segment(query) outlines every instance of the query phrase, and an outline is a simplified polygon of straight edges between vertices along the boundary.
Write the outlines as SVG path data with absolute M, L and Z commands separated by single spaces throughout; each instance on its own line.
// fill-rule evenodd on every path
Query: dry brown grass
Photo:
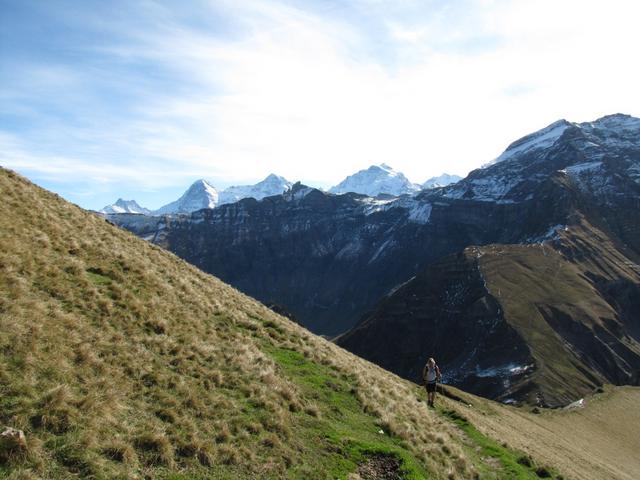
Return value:
M 640 387 L 608 387 L 603 394 L 597 394 L 585 398 L 585 407 L 571 410 L 544 410 L 539 414 L 535 414 L 526 409 L 503 406 L 456 390 L 467 404 L 446 400 L 447 404 L 455 408 L 469 418 L 476 427 L 488 436 L 501 439 L 505 443 L 539 460 L 561 472 L 565 478 L 590 480 L 613 479 L 630 480 L 638 478 L 640 470 L 640 437 L 637 430 L 640 423 Z
M 264 350 L 265 346 L 300 351 L 308 360 L 354 380 L 352 388 L 364 411 L 389 434 L 401 440 L 404 448 L 435 476 L 473 477 L 473 469 L 465 460 L 457 430 L 417 400 L 414 386 L 318 337 L 167 252 L 113 226 L 6 170 L 0 172 L 0 188 L 7 207 L 0 220 L 0 424 L 24 430 L 33 448 L 30 457 L 6 465 L 14 479 L 35 476 L 114 476 L 151 475 L 159 468 L 218 476 L 281 478 L 290 470 L 305 472 L 301 462 L 319 448 L 311 440 L 299 437 L 299 422 L 321 422 L 328 407 L 305 395 Z M 323 478 L 322 471 L 299 476 Z

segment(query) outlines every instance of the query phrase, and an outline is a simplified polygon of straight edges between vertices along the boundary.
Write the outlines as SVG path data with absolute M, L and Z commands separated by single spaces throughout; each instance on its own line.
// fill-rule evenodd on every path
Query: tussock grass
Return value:
M 0 475 L 14 478 L 302 478 L 306 479 L 347 478 L 368 455 L 381 454 L 397 457 L 406 478 L 475 478 L 477 473 L 458 426 L 425 406 L 414 386 L 312 334 L 178 258 L 33 185 L 13 172 L 0 170 L 0 188 L 7 207 L 0 220 L 0 425 L 23 429 L 29 442 L 29 454 L 0 462 Z

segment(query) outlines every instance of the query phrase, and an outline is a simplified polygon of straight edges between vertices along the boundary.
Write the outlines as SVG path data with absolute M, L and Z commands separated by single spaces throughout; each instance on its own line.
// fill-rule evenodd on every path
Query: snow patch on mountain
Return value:
M 567 174 L 575 176 L 576 175 L 580 175 L 586 172 L 591 172 L 600 169 L 603 165 L 601 161 L 597 161 L 593 162 L 589 162 L 573 165 L 568 167 L 564 170 Z
M 177 200 L 168 204 L 153 212 L 154 215 L 177 214 L 184 214 L 189 213 L 206 208 L 214 208 L 218 203 L 219 195 L 217 190 L 209 183 L 205 179 L 200 179 L 192 184 L 186 192 Z
M 549 241 L 560 240 L 560 232 L 567 232 L 569 229 L 568 225 L 558 224 L 549 227 L 547 231 L 541 235 L 536 236 L 525 239 L 522 243 L 526 245 L 530 245 L 539 244 Z
M 114 204 L 108 205 L 98 211 L 104 214 L 119 214 L 126 213 L 139 214 L 150 215 L 151 211 L 150 210 L 140 206 L 135 200 L 124 200 L 120 197 Z
M 383 252 L 389 248 L 394 246 L 397 244 L 396 243 L 393 239 L 389 238 L 389 239 L 385 240 L 378 248 L 372 257 L 369 261 L 368 264 L 370 264 L 374 262 L 383 255 Z
M 521 375 L 529 371 L 534 368 L 534 365 L 518 365 L 514 363 L 510 363 L 510 364 L 482 369 L 477 364 L 473 373 L 477 377 L 481 378 L 494 377 L 505 377 Z
M 384 211 L 394 205 L 398 198 L 393 198 L 379 199 L 370 197 L 366 197 L 359 200 L 364 205 L 364 214 L 368 216 L 374 213 Z
M 415 203 L 409 210 L 409 214 L 408 219 L 415 223 L 424 224 L 428 223 L 431 214 L 432 208 L 431 204 L 427 203 Z
M 408 180 L 406 176 L 383 163 L 380 165 L 374 165 L 366 169 L 349 176 L 337 185 L 329 189 L 329 193 L 342 194 L 350 192 L 363 194 L 373 197 L 383 194 L 398 196 L 405 194 L 412 194 L 417 192 L 421 189 L 419 185 L 414 184 Z
M 521 176 L 508 176 L 493 176 L 489 177 L 472 179 L 467 182 L 454 185 L 451 189 L 447 190 L 444 194 L 447 198 L 458 199 L 468 198 L 476 201 L 495 202 L 503 204 L 515 203 L 513 200 L 504 198 L 509 192 L 523 180 Z
M 408 213 L 407 218 L 410 222 L 424 224 L 429 222 L 432 209 L 432 204 L 412 197 L 405 197 L 385 199 L 366 197 L 359 200 L 363 206 L 363 213 L 367 216 L 380 212 L 383 212 L 395 208 L 405 209 Z

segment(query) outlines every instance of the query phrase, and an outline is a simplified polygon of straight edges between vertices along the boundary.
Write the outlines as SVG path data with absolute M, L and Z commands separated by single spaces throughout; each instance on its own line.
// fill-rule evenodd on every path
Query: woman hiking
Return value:
M 423 379 L 425 383 L 428 396 L 428 405 L 433 408 L 436 394 L 436 388 L 437 382 L 441 381 L 441 374 L 438 366 L 433 358 L 429 358 L 423 370 Z

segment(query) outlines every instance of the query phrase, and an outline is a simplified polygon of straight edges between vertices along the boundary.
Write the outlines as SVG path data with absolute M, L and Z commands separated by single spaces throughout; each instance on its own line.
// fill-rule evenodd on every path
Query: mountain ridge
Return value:
M 191 184 L 181 197 L 153 211 L 139 206 L 135 200 L 126 201 L 119 199 L 113 204 L 104 207 L 98 212 L 105 214 L 120 214 L 124 213 L 143 214 L 149 216 L 160 216 L 165 215 L 188 214 L 203 208 L 214 208 L 220 205 L 236 202 L 245 198 L 253 198 L 260 200 L 268 196 L 281 194 L 291 188 L 292 183 L 280 176 L 271 173 L 263 180 L 253 185 L 231 186 L 219 192 L 210 182 L 204 179 L 200 179 Z

